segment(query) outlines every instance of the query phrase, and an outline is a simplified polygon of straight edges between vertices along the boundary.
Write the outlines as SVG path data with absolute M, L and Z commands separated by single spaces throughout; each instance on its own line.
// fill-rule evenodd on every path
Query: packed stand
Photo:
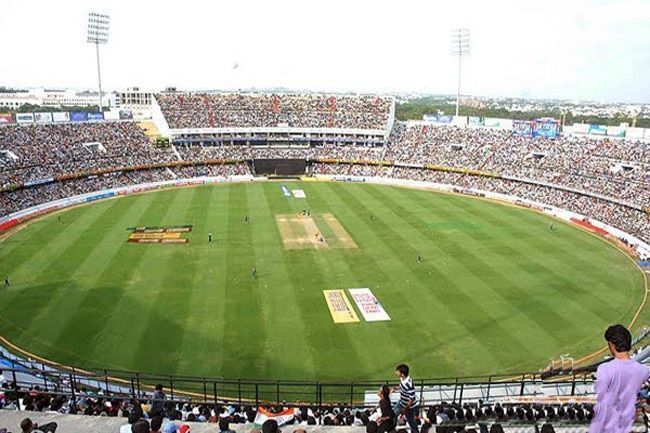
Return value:
M 555 140 L 548 140 L 514 135 L 510 131 L 415 124 L 417 125 L 396 127 L 389 141 L 384 159 L 399 163 L 446 166 L 461 169 L 482 170 L 513 178 L 560 186 L 589 193 L 602 195 L 640 209 L 650 206 L 650 144 L 634 141 L 579 138 L 562 136 Z
M 170 423 L 179 425 L 185 422 L 212 423 L 218 424 L 221 431 L 226 431 L 232 425 L 254 426 L 258 413 L 256 407 L 225 404 L 193 403 L 189 401 L 170 401 L 161 387 L 147 399 L 133 399 L 108 396 L 85 389 L 79 390 L 74 399 L 69 395 L 44 392 L 38 385 L 25 390 L 10 383 L 4 383 L 0 391 L 0 408 L 30 412 L 70 414 L 124 418 L 124 426 L 130 426 L 143 419 L 157 426 L 164 426 Z M 418 411 L 416 418 L 418 430 L 422 433 L 441 431 L 457 431 L 461 429 L 487 427 L 497 424 L 506 427 L 540 426 L 549 423 L 557 426 L 568 427 L 586 426 L 594 416 L 593 404 L 587 403 L 486 403 L 480 401 L 462 404 L 449 402 L 428 404 Z M 383 412 L 377 407 L 356 407 L 345 404 L 319 406 L 306 405 L 294 407 L 282 405 L 264 407 L 266 415 L 290 411 L 292 416 L 285 416 L 287 423 L 286 428 L 296 428 L 314 426 L 364 426 L 368 432 L 377 432 L 377 423 Z M 645 399 L 639 398 L 637 406 L 636 422 L 641 423 L 647 421 Z M 404 425 L 406 421 L 396 414 L 397 425 Z
M 180 166 L 171 168 L 171 171 L 179 178 L 190 178 L 207 176 L 208 177 L 225 177 L 238 176 L 250 174 L 250 170 L 245 162 L 238 164 L 228 164 L 202 165 Z
M 134 122 L 89 122 L 87 123 L 36 125 L 0 126 L 0 151 L 10 152 L 18 158 L 6 157 L 0 159 L 0 187 L 51 178 L 58 175 L 78 173 L 99 170 L 106 170 L 174 161 L 174 155 L 167 149 L 154 148 L 142 129 Z
M 209 94 L 187 93 L 163 93 L 155 96 L 170 129 L 189 128 L 272 127 L 374 129 L 385 129 L 388 124 L 393 99 L 376 96 L 334 96 L 307 94 Z
M 4 216 L 14 212 L 44 203 L 68 197 L 122 186 L 161 181 L 173 179 L 165 168 L 125 172 L 113 172 L 104 174 L 34 186 L 0 193 L 0 216 Z

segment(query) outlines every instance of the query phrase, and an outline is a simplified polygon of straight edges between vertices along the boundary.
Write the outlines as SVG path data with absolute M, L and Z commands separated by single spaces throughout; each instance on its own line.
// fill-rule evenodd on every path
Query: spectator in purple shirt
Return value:
M 595 388 L 597 395 L 597 401 L 594 409 L 595 413 L 588 433 L 629 433 L 635 418 L 637 394 L 645 382 L 649 379 L 650 371 L 647 367 L 630 358 L 629 353 L 631 346 L 631 334 L 623 325 L 613 325 L 606 330 L 605 335 L 611 353 L 614 358 L 610 361 L 600 365 L 597 370 Z

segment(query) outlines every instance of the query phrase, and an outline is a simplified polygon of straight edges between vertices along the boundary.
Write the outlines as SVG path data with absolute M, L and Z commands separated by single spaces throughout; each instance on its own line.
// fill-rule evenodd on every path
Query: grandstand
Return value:
M 562 136 L 555 140 L 518 136 L 506 131 L 492 129 L 395 122 L 391 118 L 394 102 L 378 97 L 365 97 L 354 103 L 347 96 L 326 132 L 316 133 L 329 116 L 328 111 L 318 111 L 328 98 L 290 96 L 273 98 L 278 95 L 259 96 L 241 95 L 242 101 L 229 95 L 159 94 L 156 98 L 163 103 L 164 121 L 156 120 L 158 131 L 166 131 L 173 145 L 170 149 L 153 147 L 139 126 L 132 122 L 6 126 L 0 129 L 0 152 L 14 157 L 1 160 L 2 188 L 0 215 L 6 216 L 12 212 L 75 192 L 90 192 L 86 189 L 76 189 L 64 180 L 80 178 L 96 183 L 98 188 L 201 175 L 242 175 L 255 170 L 254 160 L 304 159 L 308 167 L 301 174 L 351 175 L 365 177 L 389 177 L 430 182 L 511 195 L 568 210 L 610 225 L 648 242 L 650 230 L 648 220 L 650 153 L 646 141 Z M 290 106 L 288 118 L 298 117 L 299 112 L 313 123 L 298 123 L 301 134 L 279 133 L 277 128 L 295 128 L 270 126 L 277 113 L 272 108 Z M 223 120 L 211 129 L 200 119 L 205 118 L 205 99 L 214 107 L 227 107 Z M 364 132 L 359 140 L 343 138 L 351 125 Z M 101 142 L 105 152 L 97 152 L 83 144 Z M 108 181 L 127 172 L 132 181 Z M 373 123 L 370 116 L 377 108 L 379 120 Z M 236 123 L 239 132 L 223 132 Z M 262 107 L 263 114 L 252 115 L 254 107 Z M 277 131 L 284 139 L 272 138 Z M 167 123 L 182 128 L 166 128 Z M 266 128 L 259 136 L 257 128 Z M 349 109 L 355 114 L 345 116 Z M 375 129 L 380 123 L 384 129 Z
M 256 94 L 199 94 L 174 92 L 157 94 L 153 106 L 153 119 L 158 129 L 175 144 L 243 144 L 249 146 L 278 145 L 292 145 L 309 146 L 330 143 L 379 145 L 385 142 L 390 132 L 394 120 L 395 103 L 392 98 L 376 96 L 360 96 Z
M 515 135 L 508 130 L 394 121 L 394 99 L 381 96 L 349 96 L 257 94 L 171 93 L 156 94 L 153 120 L 158 133 L 170 139 L 171 147 L 155 147 L 141 126 L 131 121 L 0 125 L 0 152 L 10 156 L 0 160 L 0 230 L 4 231 L 39 215 L 89 201 L 167 187 L 234 181 L 266 180 L 269 175 L 301 175 L 311 179 L 421 187 L 497 200 L 543 212 L 609 239 L 636 259 L 647 260 L 650 253 L 650 147 L 646 141 L 561 135 L 555 140 Z M 266 381 L 178 376 L 106 370 L 76 370 L 4 351 L 4 380 L 0 403 L 4 408 L 119 417 L 138 409 L 140 402 L 153 403 L 152 384 L 162 382 L 169 398 L 165 400 L 166 416 L 173 420 L 204 421 L 227 417 L 234 423 L 253 423 L 263 407 L 276 412 L 290 408 L 292 424 L 363 427 L 377 402 L 373 391 L 382 383 L 371 381 L 334 382 Z M 559 371 L 550 379 L 539 375 L 501 376 L 446 380 L 423 380 L 418 383 L 422 406 L 420 426 L 448 426 L 449 431 L 477 426 L 530 427 L 550 423 L 558 426 L 583 428 L 593 417 L 594 392 L 592 372 Z

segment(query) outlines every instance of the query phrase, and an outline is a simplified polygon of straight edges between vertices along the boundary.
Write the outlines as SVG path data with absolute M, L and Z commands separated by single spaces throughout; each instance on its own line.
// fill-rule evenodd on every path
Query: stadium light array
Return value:
M 96 49 L 97 70 L 98 76 L 99 104 L 99 108 L 100 112 L 103 112 L 101 77 L 100 63 L 99 46 L 101 44 L 107 44 L 109 35 L 110 16 L 105 14 L 90 12 L 88 16 L 87 37 L 87 43 L 94 44 Z
M 462 57 L 470 55 L 470 34 L 469 29 L 457 28 L 459 29 L 453 29 L 451 33 L 451 55 L 458 57 L 458 76 L 456 102 L 456 116 L 459 116 L 459 104 L 461 81 L 461 69 Z

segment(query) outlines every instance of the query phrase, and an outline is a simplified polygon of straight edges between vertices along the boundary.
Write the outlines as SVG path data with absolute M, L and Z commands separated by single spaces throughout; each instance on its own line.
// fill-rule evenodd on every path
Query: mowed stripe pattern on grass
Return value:
M 628 323 L 642 299 L 643 277 L 621 252 L 590 235 L 560 222 L 550 233 L 546 215 L 476 199 L 387 186 L 305 182 L 286 186 L 305 190 L 307 199 L 284 198 L 276 183 L 235 184 L 173 189 L 105 201 L 61 212 L 61 224 L 53 214 L 37 220 L 0 243 L 0 272 L 9 274 L 13 286 L 0 292 L 0 333 L 18 345 L 49 359 L 85 367 L 127 368 L 159 373 L 252 378 L 333 379 L 387 378 L 395 364 L 406 360 L 420 377 L 518 372 L 543 366 L 550 357 L 568 352 L 576 356 L 601 348 L 603 329 L 612 322 Z M 332 214 L 358 248 L 284 250 L 275 215 L 296 215 L 305 207 L 315 215 Z M 369 286 L 392 318 L 391 322 L 333 324 L 321 291 Z M 142 245 L 126 243 L 129 226 L 194 224 L 187 245 Z M 324 226 L 324 235 L 330 236 L 330 227 Z M 259 277 L 250 276 L 255 266 Z

